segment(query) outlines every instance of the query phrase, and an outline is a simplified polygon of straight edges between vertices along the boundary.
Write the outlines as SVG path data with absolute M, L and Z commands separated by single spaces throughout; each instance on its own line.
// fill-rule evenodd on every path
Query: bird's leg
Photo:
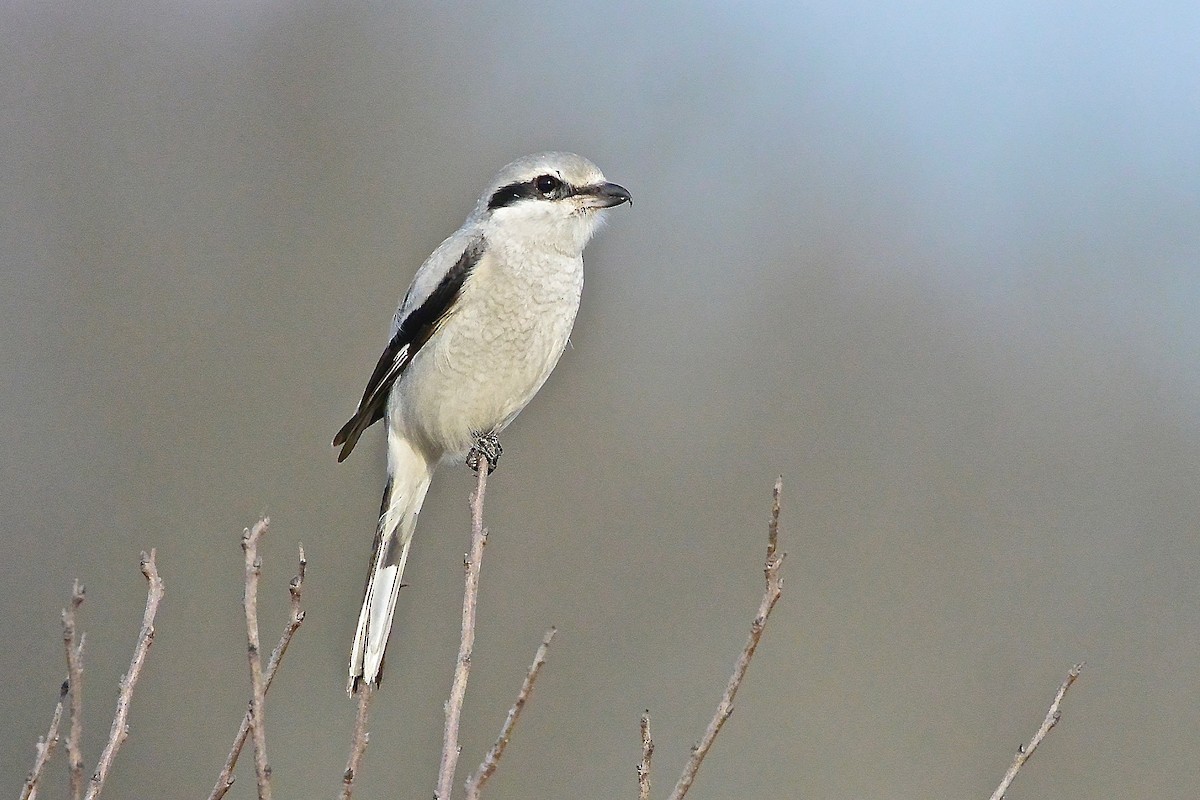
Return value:
M 488 471 L 489 476 L 496 469 L 500 457 L 503 451 L 497 436 L 494 432 L 478 435 L 474 445 L 468 453 L 465 464 L 473 471 L 478 473 L 481 459 L 486 457 L 489 466 Z

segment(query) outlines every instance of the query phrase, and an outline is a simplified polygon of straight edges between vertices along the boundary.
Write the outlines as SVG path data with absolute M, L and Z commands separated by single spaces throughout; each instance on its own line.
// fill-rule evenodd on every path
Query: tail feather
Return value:
M 429 463 L 402 438 L 389 433 L 389 480 L 385 489 L 375 542 L 372 564 L 358 621 L 350 660 L 348 691 L 352 693 L 362 684 L 377 684 L 381 677 L 383 661 L 404 569 L 420 509 L 423 503 L 432 475 Z

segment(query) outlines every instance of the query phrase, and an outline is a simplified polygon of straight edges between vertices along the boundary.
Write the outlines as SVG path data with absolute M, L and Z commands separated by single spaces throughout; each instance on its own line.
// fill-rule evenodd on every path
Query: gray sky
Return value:
M 1200 10 L 1186 3 L 1103 10 L 1079 3 L 654 6 L 630 3 L 459 7 L 254 3 L 98 3 L 75 7 L 22 2 L 0 9 L 0 363 L 3 603 L 0 780 L 16 788 L 48 721 L 63 672 L 58 616 L 75 576 L 86 584 L 88 766 L 101 747 L 145 598 L 137 551 L 156 546 L 168 597 L 110 790 L 113 797 L 206 796 L 246 701 L 238 537 L 261 511 L 275 520 L 265 551 L 264 639 L 282 625 L 296 544 L 309 552 L 308 616 L 271 697 L 267 720 L 278 796 L 329 794 L 337 787 L 354 714 L 341 689 L 384 471 L 378 430 L 340 467 L 327 443 L 357 401 L 413 270 L 466 215 L 493 172 L 512 158 L 546 148 L 581 151 L 634 194 L 589 249 L 583 307 L 570 350 L 543 391 L 511 429 L 488 498 L 489 547 L 462 765 L 473 767 L 495 734 L 545 627 L 561 629 L 550 663 L 489 794 L 492 798 L 633 796 L 640 711 L 651 708 L 658 743 L 656 797 L 666 791 L 712 711 L 756 605 L 771 481 L 785 476 L 786 595 L 693 797 L 987 797 L 1073 661 L 1089 661 L 1057 728 L 1009 796 L 1193 798 L 1200 781 L 1200 531 L 1200 280 Z M 456 638 L 470 473 L 442 470 L 423 513 L 363 776 L 362 796 L 430 796 Z M 230 796 L 252 797 L 252 771 Z

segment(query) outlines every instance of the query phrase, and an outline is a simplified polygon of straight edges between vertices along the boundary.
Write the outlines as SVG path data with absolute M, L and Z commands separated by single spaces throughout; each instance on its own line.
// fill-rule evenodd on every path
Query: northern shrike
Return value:
M 416 520 L 437 464 L 463 459 L 476 470 L 483 456 L 494 469 L 501 451 L 497 437 L 544 384 L 565 348 L 578 309 L 583 279 L 582 250 L 600 225 L 604 210 L 632 200 L 627 189 L 608 181 L 591 161 L 571 153 L 544 153 L 518 160 L 501 169 L 461 228 L 444 241 L 419 268 L 393 319 L 391 338 L 371 376 L 355 413 L 332 440 L 343 461 L 367 427 L 386 418 L 388 471 L 365 596 L 356 629 L 349 668 L 349 690 L 377 683 Z

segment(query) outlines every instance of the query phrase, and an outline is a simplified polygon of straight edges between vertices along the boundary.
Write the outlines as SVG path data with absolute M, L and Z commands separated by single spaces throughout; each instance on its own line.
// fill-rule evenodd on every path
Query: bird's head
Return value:
M 530 238 L 565 252 L 580 252 L 600 225 L 604 210 L 631 201 L 630 193 L 621 186 L 607 181 L 601 171 L 589 160 L 571 153 L 549 152 L 526 157 L 508 165 L 501 170 L 479 202 L 473 215 L 494 231 L 516 238 Z

